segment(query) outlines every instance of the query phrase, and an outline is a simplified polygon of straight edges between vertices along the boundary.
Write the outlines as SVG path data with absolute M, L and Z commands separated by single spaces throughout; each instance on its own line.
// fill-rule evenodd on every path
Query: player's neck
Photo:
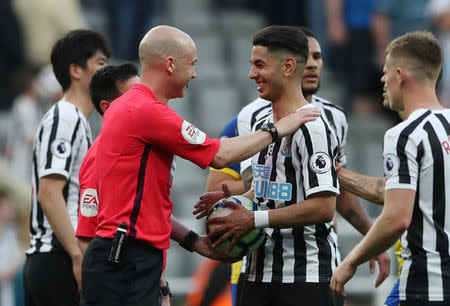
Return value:
M 274 122 L 276 122 L 282 118 L 294 112 L 309 103 L 303 96 L 303 92 L 296 87 L 291 87 L 290 89 L 286 88 L 282 91 L 283 93 L 279 98 L 272 102 L 273 114 Z
M 414 87 L 406 91 L 404 99 L 404 111 L 399 112 L 399 116 L 404 120 L 405 120 L 415 111 L 419 109 L 439 110 L 444 108 L 439 102 L 436 93 L 435 89 L 430 87 L 425 87 Z
M 86 119 L 88 119 L 92 112 L 94 108 L 92 103 L 88 92 L 74 86 L 71 86 L 64 94 L 63 98 L 61 99 L 72 104 L 78 109 L 82 112 Z
M 169 100 L 168 96 L 169 96 L 167 91 L 170 87 L 167 82 L 163 77 L 165 77 L 156 72 L 150 73 L 152 72 L 143 71 L 139 83 L 145 86 L 151 90 L 159 102 L 163 103 L 167 105 Z

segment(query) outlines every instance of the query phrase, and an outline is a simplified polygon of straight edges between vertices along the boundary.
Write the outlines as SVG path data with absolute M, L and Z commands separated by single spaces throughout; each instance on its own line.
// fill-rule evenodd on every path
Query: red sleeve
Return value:
M 79 174 L 80 191 L 79 214 L 77 230 L 75 235 L 78 237 L 95 237 L 96 235 L 97 218 L 98 210 L 98 199 L 97 186 L 95 172 L 95 153 L 92 146 L 85 157 L 81 166 Z
M 205 169 L 209 165 L 210 165 L 220 146 L 220 140 L 210 138 L 202 131 L 176 114 L 173 110 L 163 103 L 157 102 L 152 102 L 150 107 L 142 107 L 138 110 L 132 112 L 134 116 L 133 121 L 137 135 L 145 142 L 152 144 L 164 149 L 192 162 Z

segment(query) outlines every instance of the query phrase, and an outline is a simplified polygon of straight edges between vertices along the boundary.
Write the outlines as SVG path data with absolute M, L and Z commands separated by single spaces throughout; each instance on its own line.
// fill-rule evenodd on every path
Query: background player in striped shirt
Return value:
M 325 121 L 320 118 L 302 125 L 299 130 L 290 137 L 279 139 L 274 138 L 274 142 L 252 158 L 253 177 L 252 189 L 246 196 L 254 198 L 264 210 L 254 213 L 229 203 L 235 210 L 230 216 L 216 220 L 223 225 L 210 233 L 225 232 L 221 239 L 232 238 L 234 242 L 245 233 L 256 227 L 273 227 L 267 230 L 269 237 L 265 244 L 249 256 L 249 273 L 242 292 L 242 305 L 301 305 L 302 301 L 310 305 L 316 304 L 333 305 L 334 301 L 329 288 L 329 282 L 336 259 L 336 245 L 329 233 L 335 209 L 335 198 L 338 193 L 338 184 L 334 166 L 334 161 L 337 155 L 338 145 L 336 138 Z M 254 129 L 264 129 L 288 114 L 302 108 L 314 107 L 304 99 L 300 86 L 300 82 L 308 57 L 308 41 L 302 32 L 296 27 L 282 26 L 272 26 L 262 30 L 255 35 L 251 60 L 252 66 L 249 77 L 256 81 L 261 98 L 271 101 L 273 111 L 256 123 Z
M 449 246 L 450 226 L 448 215 L 450 200 L 447 180 L 450 176 L 450 110 L 443 108 L 438 101 L 435 90 L 436 81 L 441 69 L 443 51 L 439 41 L 430 33 L 422 32 L 414 32 L 403 35 L 389 44 L 386 50 L 386 61 L 382 81 L 384 85 L 384 105 L 397 112 L 404 121 L 386 132 L 384 139 L 384 168 L 386 179 L 385 198 L 383 212 L 367 235 L 355 248 L 335 271 L 331 284 L 333 291 L 340 295 L 344 294 L 343 286 L 354 274 L 359 264 L 378 253 L 387 249 L 401 236 L 403 249 L 402 257 L 405 259 L 400 278 L 399 290 L 401 305 L 448 305 L 450 301 L 450 250 Z
M 51 58 L 54 73 L 64 92 L 62 100 L 58 102 L 46 113 L 39 126 L 36 134 L 33 152 L 32 197 L 32 204 L 30 216 L 30 225 L 31 239 L 24 270 L 25 305 L 78 305 L 81 286 L 81 268 L 82 254 L 77 244 L 74 233 L 77 224 L 79 189 L 78 173 L 82 161 L 91 143 L 91 131 L 87 120 L 93 109 L 89 94 L 88 85 L 95 71 L 106 64 L 111 52 L 106 40 L 98 33 L 86 30 L 75 30 L 58 40 L 52 49 Z

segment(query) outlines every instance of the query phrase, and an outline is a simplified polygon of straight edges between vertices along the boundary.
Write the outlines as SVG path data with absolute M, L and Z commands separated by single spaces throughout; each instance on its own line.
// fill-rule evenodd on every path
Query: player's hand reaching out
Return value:
M 241 237 L 248 233 L 255 228 L 254 217 L 254 212 L 248 210 L 241 205 L 235 203 L 231 201 L 224 200 L 224 204 L 229 208 L 233 209 L 233 212 L 229 215 L 225 217 L 219 217 L 212 219 L 208 220 L 207 223 L 209 225 L 215 224 L 216 226 L 207 236 L 209 240 L 216 235 L 220 235 L 219 239 L 212 244 L 214 248 L 215 247 L 225 240 L 229 239 L 232 241 L 226 251 L 227 255 L 229 252 Z
M 376 287 L 377 287 L 389 276 L 390 272 L 390 259 L 386 252 L 385 252 L 370 260 L 370 269 L 371 273 L 374 273 L 375 269 L 375 261 L 377 261 L 379 266 L 379 274 L 376 281 L 375 286 Z
M 200 219 L 206 216 L 211 207 L 218 201 L 223 198 L 229 197 L 231 195 L 227 185 L 226 184 L 222 184 L 222 191 L 215 191 L 207 192 L 200 196 L 199 200 L 194 206 L 195 210 L 193 212 L 194 215 L 197 215 L 195 219 Z
M 303 108 L 289 115 L 284 117 L 278 121 L 275 125 L 277 129 L 279 137 L 283 137 L 289 135 L 298 130 L 301 125 L 307 122 L 312 121 L 319 117 L 321 113 L 317 108 L 307 107 L 308 108 Z

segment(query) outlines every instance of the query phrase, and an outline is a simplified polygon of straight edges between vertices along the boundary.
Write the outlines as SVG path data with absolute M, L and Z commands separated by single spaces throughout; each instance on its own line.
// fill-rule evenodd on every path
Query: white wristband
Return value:
M 254 213 L 254 217 L 255 227 L 258 228 L 262 228 L 269 227 L 269 210 L 265 210 L 263 211 L 255 211 Z

